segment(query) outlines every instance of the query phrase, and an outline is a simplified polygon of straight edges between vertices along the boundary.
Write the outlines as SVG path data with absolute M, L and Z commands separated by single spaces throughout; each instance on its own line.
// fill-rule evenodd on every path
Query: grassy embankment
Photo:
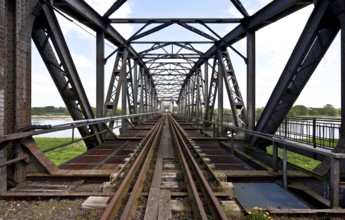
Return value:
M 287 151 L 287 155 L 288 161 L 289 162 L 293 164 L 308 170 L 312 170 L 317 167 L 320 163 L 320 161 L 304 156 L 298 154 L 290 151 Z M 273 150 L 272 146 L 268 146 L 270 147 L 267 147 L 267 152 L 271 155 Z M 279 157 L 282 158 L 283 158 L 283 154 L 282 149 L 279 149 L 278 152 Z M 323 140 L 323 144 L 327 146 L 331 146 L 331 144 L 325 140 Z M 316 140 L 317 145 L 320 141 L 321 140 Z M 337 144 L 338 140 L 335 140 L 335 145 Z
M 86 151 L 86 147 L 84 143 L 85 142 L 80 141 L 64 147 L 50 151 L 46 152 L 45 155 L 56 165 L 60 165 L 60 164 L 69 160 L 77 156 Z M 34 138 L 39 148 L 42 150 L 65 143 L 71 141 L 71 138 L 49 138 L 38 137 Z

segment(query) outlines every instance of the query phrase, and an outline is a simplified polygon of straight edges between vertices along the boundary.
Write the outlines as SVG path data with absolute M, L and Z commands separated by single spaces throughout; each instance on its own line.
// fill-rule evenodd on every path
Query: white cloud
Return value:
M 79 54 L 72 53 L 72 56 L 75 66 L 82 68 L 88 69 L 86 68 L 92 67 L 94 66 L 94 62 L 93 62 L 83 55 Z
M 66 15 L 65 16 L 67 17 L 64 17 L 58 13 L 56 13 L 61 29 L 65 37 L 71 36 L 76 37 L 80 39 L 94 39 L 95 33 L 95 32 L 77 21 L 76 19 L 73 19 Z
M 237 9 L 235 6 L 231 6 L 228 10 L 228 14 L 229 13 L 231 17 L 238 18 L 242 18 L 243 16 Z

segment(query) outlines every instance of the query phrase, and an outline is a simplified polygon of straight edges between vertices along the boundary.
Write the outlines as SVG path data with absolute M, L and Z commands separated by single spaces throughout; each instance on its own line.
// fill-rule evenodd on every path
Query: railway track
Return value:
M 191 123 L 170 114 L 164 114 L 127 128 L 115 139 L 108 139 L 100 145 L 66 162 L 55 168 L 56 172 L 52 174 L 38 170 L 28 172 L 25 180 L 9 191 L 0 193 L 0 197 L 5 198 L 0 205 L 10 201 L 7 213 L 11 213 L 13 204 L 24 209 L 18 217 L 33 209 L 35 205 L 29 206 L 27 201 L 44 200 L 52 209 L 57 206 L 66 210 L 73 210 L 73 216 L 82 216 L 86 213 L 93 217 L 95 211 L 85 211 L 89 208 L 95 209 L 98 213 L 96 219 L 142 219 L 146 220 L 157 219 L 241 219 L 254 207 L 269 204 L 275 204 L 279 208 L 262 207 L 273 214 L 282 212 L 279 207 L 285 206 L 284 212 L 291 214 L 296 214 L 289 211 L 291 206 L 297 208 L 299 213 L 317 213 L 278 185 L 281 180 L 281 175 L 262 168 L 256 170 L 252 163 L 244 163 L 248 159 L 245 154 L 237 150 L 229 143 L 225 137 L 208 137 Z M 289 179 L 295 183 L 300 179 L 306 177 L 295 171 L 289 171 Z M 270 197 L 272 190 L 283 199 L 277 201 Z M 62 197 L 71 203 L 67 205 L 62 205 L 58 202 Z M 344 213 L 331 210 L 330 214 L 337 216 Z M 100 204 L 91 204 L 97 199 L 103 200 Z M 299 185 L 295 185 L 294 189 L 299 190 L 304 189 Z M 74 206 L 74 209 L 64 206 Z M 14 212 L 11 216 L 17 216 Z M 264 164 L 257 164 L 264 167 Z
M 201 158 L 193 150 L 192 142 L 188 140 L 182 129 L 171 115 L 165 114 L 153 127 L 143 142 L 143 146 L 141 151 L 137 156 L 131 167 L 127 171 L 126 175 L 118 185 L 115 193 L 104 212 L 101 219 L 164 219 L 174 217 L 170 207 L 172 201 L 171 197 L 178 198 L 184 198 L 184 203 L 182 209 L 187 212 L 188 218 L 199 219 L 227 219 L 219 200 L 216 196 L 215 192 L 221 190 L 221 184 L 211 170 L 201 162 Z M 143 187 L 146 182 L 151 182 L 150 187 Z M 141 209 L 139 206 L 146 207 Z

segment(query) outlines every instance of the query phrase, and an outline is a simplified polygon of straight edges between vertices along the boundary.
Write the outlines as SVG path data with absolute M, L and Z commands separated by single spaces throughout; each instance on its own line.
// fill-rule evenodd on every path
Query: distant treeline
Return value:
M 46 106 L 44 107 L 32 107 L 31 110 L 31 115 L 66 115 L 70 115 L 66 107 L 58 107 L 50 106 Z M 96 108 L 95 107 L 91 107 L 94 114 L 95 116 L 96 112 Z M 121 108 L 118 108 L 117 111 L 119 113 L 121 112 Z
M 296 105 L 291 108 L 288 114 L 288 116 L 292 117 L 301 116 L 326 116 L 333 117 L 340 116 L 340 113 L 341 109 L 338 109 L 334 107 L 334 106 L 330 104 L 327 104 L 320 108 L 307 107 L 303 105 Z M 32 107 L 32 115 L 69 115 L 69 114 L 68 110 L 64 107 L 44 106 L 46 107 Z M 264 108 L 260 108 L 256 108 L 256 116 L 259 117 L 262 113 Z M 224 114 L 231 114 L 231 110 L 229 109 L 224 109 Z M 174 106 L 174 112 L 178 112 L 177 108 L 178 107 Z M 96 109 L 92 106 L 92 110 L 95 114 Z M 121 107 L 120 109 L 119 107 L 117 112 L 121 112 Z M 217 109 L 215 109 L 215 114 L 217 114 Z
M 69 113 L 66 107 L 58 107 L 50 106 L 47 106 L 43 107 L 32 107 L 31 110 L 31 114 L 34 115 L 69 115 Z
M 330 104 L 326 104 L 321 108 L 307 107 L 303 105 L 296 105 L 291 108 L 288 114 L 289 117 L 304 116 L 312 116 L 316 117 L 318 116 L 333 117 L 340 116 L 341 109 L 340 108 L 336 108 L 332 105 Z M 261 115 L 262 112 L 264 108 L 257 108 L 256 110 L 256 114 L 257 116 Z

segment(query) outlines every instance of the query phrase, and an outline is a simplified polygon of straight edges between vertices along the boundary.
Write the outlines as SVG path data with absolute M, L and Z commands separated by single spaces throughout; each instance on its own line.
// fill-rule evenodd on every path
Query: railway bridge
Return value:
M 97 12 L 89 1 L 73 0 L 0 0 L 0 195 L 2 199 L 50 198 L 73 197 L 103 200 L 101 219 L 123 218 L 158 219 L 178 218 L 181 208 L 188 218 L 207 219 L 241 218 L 232 213 L 248 214 L 254 207 L 260 207 L 274 215 L 328 215 L 341 216 L 345 214 L 344 168 L 345 86 L 345 3 L 341 0 L 277 0 L 269 2 L 253 13 L 249 12 L 241 0 L 231 0 L 227 3 L 237 11 L 238 17 L 175 17 L 169 18 L 155 17 L 133 18 L 112 16 L 130 1 L 114 0 L 104 13 Z M 258 56 L 256 38 L 258 32 L 306 8 L 310 6 L 311 12 L 295 45 L 284 67 L 275 71 L 279 78 L 273 85 L 273 89 L 261 114 L 256 115 L 257 85 L 256 69 Z M 340 64 L 339 71 L 326 74 L 340 76 L 340 89 L 332 92 L 341 97 L 341 117 L 337 119 L 295 119 L 286 117 L 300 95 L 337 36 L 340 36 Z M 73 121 L 57 125 L 36 125 L 32 123 L 31 111 L 34 86 L 32 64 L 39 58 L 55 86 Z M 83 80 L 72 54 L 71 46 L 64 34 L 63 22 L 70 22 L 94 35 L 95 51 L 87 52 L 94 54 L 96 66 L 95 76 Z M 45 153 L 67 147 L 76 142 L 84 142 L 87 150 L 80 155 L 59 165 L 54 164 Z M 35 136 L 71 129 L 71 141 L 42 150 L 36 141 Z M 245 85 L 241 88 L 237 77 L 235 60 L 245 65 Z M 96 112 L 91 106 L 85 81 L 95 84 Z M 310 170 L 290 160 L 297 155 L 303 161 L 313 160 L 317 165 Z M 136 29 L 131 36 L 125 37 L 117 30 L 124 24 L 133 25 Z M 166 39 L 158 35 L 172 27 L 180 28 Z M 216 25 L 227 25 L 227 33 L 220 32 Z M 245 46 L 244 52 L 235 47 L 239 42 Z M 226 114 L 224 108 L 229 108 L 232 114 Z M 188 34 L 193 37 L 180 40 Z M 33 55 L 34 50 L 38 51 L 38 57 Z M 258 45 L 268 48 L 272 45 Z

